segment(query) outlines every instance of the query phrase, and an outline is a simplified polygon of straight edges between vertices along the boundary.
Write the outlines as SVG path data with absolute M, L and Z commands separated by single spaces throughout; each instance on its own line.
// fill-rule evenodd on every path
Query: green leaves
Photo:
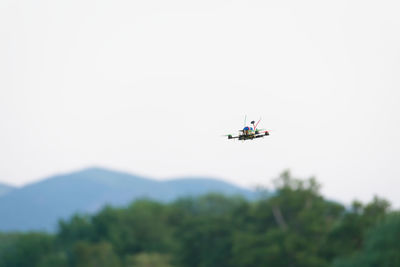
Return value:
M 320 193 L 320 186 L 314 178 L 304 180 L 293 178 L 289 171 L 285 171 L 275 181 L 275 194 L 265 194 L 256 201 L 251 202 L 239 197 L 228 197 L 218 194 L 211 194 L 195 198 L 183 198 L 169 204 L 164 204 L 149 200 L 139 200 L 124 208 L 105 207 L 95 215 L 76 215 L 67 220 L 60 222 L 57 234 L 53 235 L 42 233 L 0 234 L 0 267 L 47 267 L 51 266 L 70 267 L 90 266 L 111 267 L 148 267 L 152 266 L 165 267 L 175 266 L 206 267 L 239 267 L 290 266 L 295 267 L 400 266 L 400 213 L 389 213 L 389 202 L 376 196 L 371 203 L 365 204 L 356 201 L 349 207 L 327 200 Z
M 400 212 L 395 212 L 388 215 L 370 230 L 366 236 L 365 242 L 363 244 L 361 250 L 349 257 L 340 258 L 334 262 L 333 267 L 372 267 L 376 266 L 393 267 L 400 266 Z M 374 199 L 372 205 L 376 206 L 377 203 Z

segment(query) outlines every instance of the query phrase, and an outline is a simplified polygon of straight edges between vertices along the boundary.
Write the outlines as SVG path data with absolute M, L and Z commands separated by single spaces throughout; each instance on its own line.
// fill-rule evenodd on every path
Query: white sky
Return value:
M 107 167 L 162 179 L 185 175 L 211 175 L 243 186 L 270 185 L 270 181 L 286 168 L 290 168 L 295 176 L 306 177 L 313 175 L 323 184 L 323 192 L 326 196 L 348 203 L 354 199 L 369 201 L 375 193 L 388 199 L 398 208 L 400 204 L 400 76 L 400 5 L 398 1 L 296 1 L 232 1 L 210 0 L 89 1 L 1 0 L 0 6 L 0 182 L 21 185 L 58 173 L 71 171 L 94 165 Z M 268 138 L 245 143 L 224 139 L 221 134 L 234 133 L 242 126 L 245 113 L 251 119 L 264 118 L 259 126 L 274 130 Z

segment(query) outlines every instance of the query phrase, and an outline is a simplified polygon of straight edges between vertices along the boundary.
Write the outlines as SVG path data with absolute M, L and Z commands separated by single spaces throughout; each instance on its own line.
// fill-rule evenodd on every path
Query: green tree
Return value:
M 0 267 L 10 267 L 33 266 L 38 266 L 42 259 L 54 251 L 54 237 L 50 235 L 42 233 L 28 233 L 24 234 L 20 234 L 2 235 L 1 240 L 5 240 L 6 244 L 3 243 L 0 247 Z
M 167 222 L 167 210 L 163 204 L 148 200 L 140 200 L 135 202 L 126 209 L 116 209 L 108 207 L 104 209 L 98 214 L 93 217 L 92 222 L 97 237 L 97 241 L 103 240 L 111 243 L 120 256 L 130 254 L 134 254 L 145 251 L 150 252 L 168 252 L 174 245 L 172 237 L 172 230 L 170 226 Z
M 170 263 L 170 255 L 157 253 L 148 253 L 142 252 L 144 253 L 140 253 L 133 255 L 131 255 L 127 256 L 125 262 L 124 267 L 173 267 Z
M 57 239 L 58 243 L 62 244 L 65 246 L 69 246 L 73 244 L 78 241 L 94 241 L 96 237 L 93 226 L 91 222 L 92 218 L 88 215 L 81 215 L 77 214 L 73 216 L 68 220 L 59 220 Z
M 72 257 L 73 266 L 80 267 L 117 267 L 121 266 L 118 256 L 114 252 L 111 244 L 106 242 L 102 242 L 94 244 L 89 243 L 85 241 L 80 241 L 75 244 Z
M 364 206 L 360 201 L 353 201 L 351 208 L 345 212 L 333 229 L 327 234 L 327 242 L 325 248 L 325 255 L 328 260 L 332 260 L 335 258 L 349 256 L 357 252 L 362 248 L 367 231 L 382 220 L 387 213 L 390 206 L 389 202 L 378 197 L 375 197 L 371 202 Z
M 68 267 L 69 265 L 68 259 L 66 253 L 62 251 L 58 251 L 50 254 L 44 255 L 43 256 L 37 265 L 37 267 L 55 267 L 53 266 L 62 267 Z
M 361 251 L 356 253 L 349 257 L 337 259 L 332 266 L 335 267 L 373 267 L 377 266 L 388 267 L 395 267 L 400 266 L 400 212 L 396 212 L 386 216 L 383 221 L 382 221 L 372 228 L 366 235 L 366 239 Z
M 232 215 L 235 210 L 243 205 L 244 201 L 242 198 L 232 197 L 231 198 L 216 194 L 211 194 L 195 199 L 184 199 L 177 201 L 174 205 L 181 209 L 182 219 L 178 225 L 176 231 L 176 237 L 180 245 L 176 255 L 177 260 L 181 266 L 205 267 L 212 266 L 220 266 L 218 267 L 230 266 L 230 262 L 232 257 L 232 243 L 233 231 L 235 223 Z
M 155 266 L 230 267 L 264 266 L 319 267 L 332 266 L 336 267 L 359 266 L 400 266 L 399 251 L 400 213 L 389 214 L 389 204 L 386 200 L 376 197 L 366 205 L 356 201 L 348 209 L 342 205 L 325 199 L 320 193 L 320 186 L 314 178 L 303 180 L 292 177 L 289 171 L 285 171 L 274 182 L 276 188 L 273 194 L 264 194 L 257 201 L 249 201 L 237 196 L 229 197 L 217 194 L 209 194 L 204 196 L 183 198 L 167 205 L 149 200 L 139 200 L 124 208 L 106 207 L 94 215 L 76 215 L 67 220 L 60 221 L 58 233 L 54 235 L 42 233 L 18 233 L 0 234 L 0 267 L 47 267 L 51 266 L 70 267 L 90 266 L 141 267 Z
M 243 227 L 244 231 L 236 231 L 234 239 L 233 252 L 233 262 L 238 266 L 326 266 L 328 263 L 323 254 L 323 247 L 326 235 L 335 223 L 344 209 L 341 205 L 324 200 L 319 193 L 319 184 L 312 178 L 304 181 L 291 177 L 290 172 L 286 171 L 275 181 L 276 193 L 270 198 L 261 200 L 253 205 L 248 225 Z

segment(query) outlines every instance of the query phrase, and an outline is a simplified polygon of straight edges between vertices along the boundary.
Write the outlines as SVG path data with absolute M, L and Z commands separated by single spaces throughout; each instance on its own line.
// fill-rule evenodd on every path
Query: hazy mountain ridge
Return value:
M 4 195 L 10 192 L 15 189 L 15 187 L 2 183 L 0 183 L 0 196 Z
M 80 171 L 56 176 L 14 190 L 0 197 L 0 231 L 54 230 L 59 219 L 68 217 L 77 212 L 90 213 L 97 211 L 107 204 L 118 206 L 126 205 L 137 198 L 148 198 L 164 202 L 168 202 L 180 197 L 189 196 L 195 196 L 212 192 L 216 192 L 228 195 L 238 194 L 248 198 L 254 198 L 255 192 L 215 179 L 196 177 L 182 178 L 165 181 L 159 181 L 126 173 L 99 168 L 91 168 Z

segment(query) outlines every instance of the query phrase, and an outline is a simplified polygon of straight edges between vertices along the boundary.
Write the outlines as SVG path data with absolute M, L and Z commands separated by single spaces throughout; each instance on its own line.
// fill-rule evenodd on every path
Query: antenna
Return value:
M 261 121 L 261 116 L 259 120 L 255 125 L 254 131 L 255 130 L 256 130 L 257 127 L 260 121 Z

